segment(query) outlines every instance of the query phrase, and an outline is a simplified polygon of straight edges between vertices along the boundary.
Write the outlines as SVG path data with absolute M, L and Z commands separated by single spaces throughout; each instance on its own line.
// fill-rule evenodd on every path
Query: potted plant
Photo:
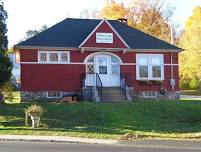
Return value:
M 39 127 L 40 119 L 40 118 L 42 115 L 44 111 L 42 107 L 37 105 L 32 105 L 26 109 L 25 110 L 25 121 L 26 125 L 28 125 L 27 120 L 29 115 L 31 117 L 32 123 L 32 128 L 34 128 Z

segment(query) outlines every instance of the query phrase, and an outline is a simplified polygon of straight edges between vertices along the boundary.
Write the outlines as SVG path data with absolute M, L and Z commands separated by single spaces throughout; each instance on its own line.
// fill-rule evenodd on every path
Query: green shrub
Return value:
M 181 79 L 179 81 L 179 86 L 181 90 L 184 90 L 189 89 L 189 82 L 187 80 Z
M 13 94 L 13 87 L 11 83 L 10 82 L 6 82 L 1 88 L 0 86 L 0 94 L 4 95 L 3 96 L 3 101 L 4 103 L 7 99 L 7 101 L 12 101 L 14 97 Z
M 195 79 L 194 79 L 190 81 L 189 86 L 191 89 L 196 90 L 199 88 L 199 81 Z

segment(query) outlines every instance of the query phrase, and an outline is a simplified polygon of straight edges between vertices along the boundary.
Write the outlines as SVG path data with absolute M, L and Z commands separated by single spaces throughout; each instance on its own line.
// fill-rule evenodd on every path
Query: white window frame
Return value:
M 139 80 L 164 80 L 164 58 L 163 54 L 136 54 L 136 79 Z M 142 78 L 140 77 L 139 66 L 148 66 L 148 78 Z M 158 78 L 153 77 L 152 68 L 154 66 L 160 66 L 161 68 L 161 76 L 162 77 Z M 139 62 L 140 57 L 146 57 L 148 60 L 148 64 L 146 65 L 140 65 Z M 152 59 L 153 58 L 160 58 L 161 64 L 159 65 L 154 65 L 151 63 Z
M 43 63 L 48 64 L 46 63 L 57 64 L 66 64 L 70 63 L 70 52 L 68 51 L 40 51 L 39 49 L 38 54 L 38 63 Z M 58 53 L 58 60 L 59 61 L 55 62 L 50 61 L 50 53 Z M 68 57 L 68 61 L 66 62 L 62 62 L 61 59 L 61 54 L 63 53 L 67 53 Z M 47 61 L 43 62 L 44 61 L 40 61 L 40 53 L 46 53 L 47 55 Z
M 47 91 L 46 94 L 46 98 L 51 99 L 57 99 L 62 98 L 62 92 L 58 91 Z M 60 96 L 58 97 L 53 97 L 49 96 L 49 92 L 56 92 L 60 94 Z

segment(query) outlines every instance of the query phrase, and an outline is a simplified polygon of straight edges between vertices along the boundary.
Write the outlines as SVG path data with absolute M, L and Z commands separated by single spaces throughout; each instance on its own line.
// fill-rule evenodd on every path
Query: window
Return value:
M 47 93 L 47 98 L 61 98 L 62 97 L 62 93 L 57 91 L 50 91 L 48 92 Z
M 88 59 L 87 64 L 87 73 L 90 74 L 94 74 L 95 70 L 94 69 L 94 57 L 90 57 L 92 58 Z
M 155 91 L 144 91 L 143 93 L 143 97 L 146 98 L 157 98 L 157 92 Z
M 61 53 L 61 62 L 68 62 L 68 53 Z
M 47 53 L 41 53 L 40 52 L 39 57 L 40 62 L 47 62 Z
M 58 62 L 59 58 L 58 57 L 58 53 L 49 53 L 50 59 L 49 57 L 50 60 L 48 61 L 53 62 Z
M 69 52 L 65 51 L 38 51 L 38 62 L 43 63 L 58 63 L 56 64 L 63 63 L 69 63 L 69 57 L 70 59 Z
M 164 73 L 163 68 L 164 70 L 163 63 L 163 55 L 161 54 L 137 54 L 136 57 L 137 64 L 135 65 L 137 66 L 136 71 L 137 80 L 163 80 L 164 78 Z
M 113 56 L 111 56 L 111 71 L 112 75 L 119 75 L 120 73 L 120 65 L 119 67 L 120 62 L 119 59 Z
M 111 71 L 112 75 L 119 75 L 120 71 L 119 73 L 119 65 L 115 64 L 112 64 L 111 67 Z
M 108 63 L 107 57 L 98 57 L 99 69 L 99 74 L 107 74 L 107 61 Z

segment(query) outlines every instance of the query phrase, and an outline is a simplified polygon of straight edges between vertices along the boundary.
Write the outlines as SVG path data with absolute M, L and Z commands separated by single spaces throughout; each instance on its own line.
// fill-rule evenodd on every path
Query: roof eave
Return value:
M 79 48 L 75 47 L 64 47 L 50 46 L 24 46 L 16 45 L 15 44 L 14 49 L 30 49 L 45 50 L 81 50 Z

